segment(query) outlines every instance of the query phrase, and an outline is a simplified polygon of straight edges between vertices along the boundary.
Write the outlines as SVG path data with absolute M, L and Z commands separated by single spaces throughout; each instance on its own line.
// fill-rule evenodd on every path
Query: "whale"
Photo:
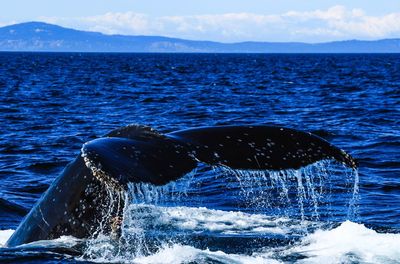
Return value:
M 78 238 L 94 238 L 99 232 L 99 226 L 103 227 L 101 232 L 116 233 L 123 216 L 124 196 L 129 183 L 146 183 L 158 186 L 165 185 L 182 177 L 193 170 L 201 163 L 212 166 L 244 170 L 268 170 L 275 171 L 301 168 L 322 160 L 331 160 L 353 169 L 357 169 L 357 161 L 346 152 L 314 134 L 294 129 L 278 126 L 254 125 L 199 127 L 165 133 L 161 133 L 148 126 L 133 124 L 113 130 L 107 134 L 83 144 L 78 156 L 70 162 L 24 218 L 6 243 L 6 247 L 14 247 L 41 240 L 50 240 L 65 236 L 72 236 Z

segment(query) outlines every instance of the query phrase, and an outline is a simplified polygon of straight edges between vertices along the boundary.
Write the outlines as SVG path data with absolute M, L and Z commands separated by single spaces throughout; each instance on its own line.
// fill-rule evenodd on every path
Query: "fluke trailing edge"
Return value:
M 106 223 L 111 233 L 114 220 L 122 216 L 123 200 L 122 193 L 130 182 L 137 183 L 142 182 L 158 185 L 163 185 L 180 178 L 197 167 L 198 161 L 214 166 L 225 166 L 234 169 L 257 170 L 274 170 L 297 169 L 321 160 L 331 159 L 355 169 L 357 165 L 353 158 L 348 154 L 313 134 L 286 128 L 260 125 L 204 127 L 178 131 L 162 135 L 148 126 L 131 125 L 113 131 L 102 137 L 84 144 L 78 157 L 67 166 L 25 218 L 7 242 L 7 246 L 11 247 L 39 240 L 54 239 L 66 234 L 79 238 L 85 238 L 95 235 L 100 223 Z M 119 199 L 109 199 L 107 192 L 111 187 L 118 195 Z

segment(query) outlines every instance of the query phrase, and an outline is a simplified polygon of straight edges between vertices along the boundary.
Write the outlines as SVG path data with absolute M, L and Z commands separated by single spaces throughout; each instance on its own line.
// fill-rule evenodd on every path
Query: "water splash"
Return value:
M 321 161 L 297 170 L 268 171 L 236 170 L 226 167 L 217 167 L 213 170 L 221 171 L 224 177 L 232 177 L 236 179 L 240 189 L 239 194 L 249 208 L 274 214 L 279 216 L 295 217 L 299 216 L 303 220 L 309 219 L 318 220 L 322 217 L 333 217 L 343 214 L 343 207 L 339 208 L 337 203 L 333 209 L 332 205 L 333 201 L 338 202 L 335 198 L 339 193 L 342 197 L 341 200 L 347 200 L 348 204 L 343 206 L 348 208 L 347 214 L 344 214 L 347 219 L 354 219 L 357 215 L 356 207 L 358 202 L 358 188 L 359 180 L 357 171 L 348 168 L 340 164 L 329 161 Z
M 92 259 L 96 260 L 103 259 L 113 259 L 119 249 L 118 243 L 116 243 L 115 238 L 117 235 L 113 229 L 113 225 L 118 219 L 120 213 L 125 211 L 124 204 L 126 205 L 126 193 L 120 190 L 116 190 L 111 186 L 106 185 L 105 187 L 108 197 L 106 200 L 106 204 L 102 205 L 103 213 L 103 218 L 99 220 L 98 227 L 93 233 L 91 237 L 86 242 L 86 248 L 82 257 L 82 259 Z
M 352 197 L 349 202 L 347 218 L 351 220 L 357 220 L 359 215 L 358 211 L 359 207 L 359 198 L 360 200 L 359 191 L 359 174 L 357 170 L 351 172 L 355 173 L 354 174 L 354 183 Z
M 224 167 L 213 168 L 213 175 L 198 177 L 204 181 L 223 182 L 233 195 L 240 194 L 236 198 L 244 201 L 250 213 L 228 211 L 209 209 L 201 207 L 195 208 L 180 206 L 186 199 L 190 199 L 194 188 L 201 188 L 194 173 L 188 175 L 182 179 L 163 186 L 156 186 L 144 183 L 129 184 L 126 193 L 116 193 L 110 189 L 108 193 L 113 204 L 105 214 L 106 216 L 93 238 L 88 240 L 87 249 L 82 259 L 100 262 L 128 262 L 146 259 L 176 245 L 186 245 L 197 247 L 193 235 L 206 235 L 210 233 L 214 236 L 222 236 L 239 237 L 264 234 L 268 236 L 300 237 L 323 226 L 322 217 L 330 216 L 339 221 L 338 217 L 354 217 L 357 213 L 355 209 L 358 201 L 358 176 L 357 172 L 347 170 L 339 165 L 325 160 L 298 170 L 272 171 L 260 171 L 234 170 Z M 107 223 L 115 210 L 119 210 L 122 201 L 124 205 L 120 235 L 117 239 L 105 231 Z M 334 196 L 339 195 L 343 201 L 342 205 L 332 205 L 332 201 L 339 200 Z M 347 193 L 347 200 L 343 198 L 343 193 Z M 223 189 L 219 189 L 221 193 L 228 193 Z M 347 215 L 342 211 L 348 207 Z
M 162 186 L 155 186 L 151 184 L 143 183 L 129 183 L 127 191 L 123 192 L 117 191 L 110 186 L 106 188 L 109 198 L 109 203 L 105 207 L 104 217 L 100 222 L 98 228 L 91 238 L 87 240 L 84 255 L 79 259 L 97 262 L 130 262 L 134 259 L 150 255 L 158 251 L 166 242 L 165 240 L 161 241 L 154 236 L 149 240 L 148 237 L 149 224 L 152 223 L 155 214 L 154 205 L 166 202 L 165 197 L 172 197 L 175 201 L 186 195 L 186 191 L 189 185 L 178 181 Z M 120 230 L 119 234 L 110 233 L 108 226 L 115 217 L 115 212 L 122 210 Z M 193 177 L 193 173 L 187 175 L 188 178 Z M 153 207 L 146 206 L 151 204 Z M 120 208 L 123 204 L 124 208 Z

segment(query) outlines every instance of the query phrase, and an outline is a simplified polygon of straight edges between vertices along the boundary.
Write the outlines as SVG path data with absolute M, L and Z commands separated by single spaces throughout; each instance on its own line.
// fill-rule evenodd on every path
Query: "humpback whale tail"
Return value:
M 356 163 L 351 156 L 322 139 L 312 134 L 286 128 L 266 126 L 229 126 L 196 128 L 169 133 L 163 135 L 148 127 L 133 125 L 111 131 L 104 137 L 85 143 L 82 148 L 81 155 L 67 166 L 25 218 L 5 245 L 14 246 L 42 239 L 51 239 L 66 235 L 72 235 L 79 238 L 90 237 L 98 228 L 99 220 L 112 222 L 121 215 L 123 199 L 111 200 L 107 197 L 108 190 L 99 180 L 112 187 L 119 193 L 130 182 L 145 182 L 157 185 L 162 185 L 179 178 L 192 170 L 201 162 L 214 166 L 226 166 L 234 169 L 271 170 L 297 169 L 320 160 L 333 159 L 355 169 Z M 103 212 L 106 207 L 107 213 Z
M 94 140 L 83 145 L 82 152 L 86 164 L 97 178 L 106 182 L 124 186 L 129 182 L 146 182 L 158 185 L 162 185 L 181 177 L 195 168 L 199 161 L 214 166 L 225 166 L 235 169 L 264 170 L 274 170 L 297 169 L 321 160 L 331 159 L 344 164 L 352 169 L 357 167 L 356 161 L 344 151 L 334 146 L 323 139 L 313 134 L 288 128 L 258 125 L 254 126 L 232 126 L 204 127 L 179 131 L 161 135 L 149 127 L 132 125 L 111 132 L 105 137 Z

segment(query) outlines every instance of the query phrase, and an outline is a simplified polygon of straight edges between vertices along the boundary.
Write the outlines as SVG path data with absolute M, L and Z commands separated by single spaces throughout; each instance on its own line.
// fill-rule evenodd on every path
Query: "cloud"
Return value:
M 17 21 L 10 21 L 4 22 L 0 21 L 0 27 L 2 27 L 12 25 L 18 23 Z
M 102 15 L 82 17 L 74 17 L 70 18 L 62 17 L 39 17 L 38 20 L 46 22 L 56 24 L 63 26 L 76 28 L 81 30 L 96 31 L 101 32 L 107 34 L 149 34 L 153 30 L 154 25 L 149 24 L 151 20 L 147 15 L 132 12 L 128 12 L 120 13 L 122 12 L 112 13 L 110 12 Z
M 168 16 L 152 17 L 148 15 L 132 12 L 117 12 L 94 16 L 70 18 L 53 18 L 45 17 L 39 18 L 44 21 L 86 30 L 98 31 L 108 34 L 157 35 L 194 39 L 203 39 L 230 42 L 250 40 L 259 41 L 300 41 L 313 42 L 360 38 L 361 39 L 372 39 L 388 37 L 400 37 L 400 13 L 390 13 L 379 16 L 369 16 L 361 9 L 350 9 L 339 5 L 323 10 L 315 10 L 302 12 L 296 11 L 290 11 L 280 14 L 229 13 L 224 14 L 181 16 Z

